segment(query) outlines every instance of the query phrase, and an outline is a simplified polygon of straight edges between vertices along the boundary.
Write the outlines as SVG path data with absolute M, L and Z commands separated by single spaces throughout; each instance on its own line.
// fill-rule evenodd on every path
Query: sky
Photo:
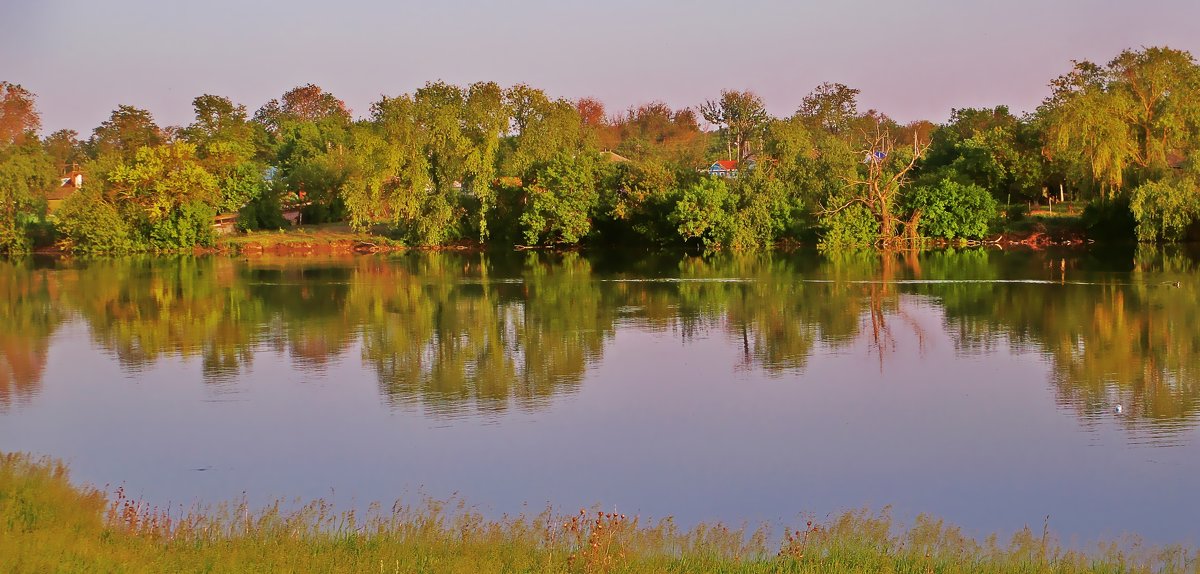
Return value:
M 36 94 L 44 134 L 66 127 L 86 136 L 121 103 L 149 109 L 160 125 L 185 125 L 193 119 L 191 99 L 203 94 L 225 95 L 252 111 L 295 86 L 313 82 L 346 102 L 356 116 L 366 115 L 372 101 L 413 91 L 428 81 L 526 83 L 555 97 L 600 99 L 611 113 L 656 100 L 677 108 L 698 105 L 729 88 L 759 93 L 774 116 L 789 116 L 812 89 L 822 82 L 840 82 L 861 90 L 859 110 L 875 108 L 902 122 L 921 119 L 945 122 L 953 108 L 1006 105 L 1016 111 L 1031 111 L 1048 94 L 1047 82 L 1070 69 L 1072 59 L 1106 62 L 1124 49 L 1164 45 L 1200 54 L 1200 0 L 1005 0 L 806 1 L 610 0 L 603 2 L 576 0 L 447 0 L 420 2 L 372 0 L 206 0 L 0 0 L 0 80 L 18 83 Z

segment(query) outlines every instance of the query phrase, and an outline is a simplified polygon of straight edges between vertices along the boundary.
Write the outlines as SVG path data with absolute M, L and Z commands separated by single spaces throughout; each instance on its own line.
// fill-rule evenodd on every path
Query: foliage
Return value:
M 212 207 L 198 200 L 184 203 L 171 211 L 169 215 L 161 219 L 150 222 L 147 232 L 150 247 L 156 250 L 171 251 L 194 247 L 211 247 L 215 241 L 213 219 L 216 214 Z
M 989 223 L 995 218 L 998 206 L 994 198 L 983 188 L 974 184 L 963 184 L 944 177 L 935 184 L 916 186 L 905 198 L 906 207 L 910 214 L 918 214 L 918 232 L 925 237 L 938 237 L 948 239 L 962 238 L 977 239 L 987 234 Z
M 720 127 L 721 136 L 726 145 L 727 158 L 742 164 L 752 152 L 750 145 L 754 138 L 758 137 L 769 118 L 762 99 L 754 93 L 747 91 L 742 92 L 731 90 L 721 91 L 721 98 L 716 101 L 708 101 L 700 107 L 700 111 L 705 120 Z
M 0 80 L 0 149 L 14 145 L 18 145 L 24 142 L 29 134 L 36 133 L 40 125 L 40 117 L 35 106 L 35 96 L 20 85 Z
M 32 138 L 17 144 L 5 145 L 0 142 L 0 253 L 26 252 L 32 247 L 31 231 L 41 222 L 46 210 L 46 203 L 43 192 L 56 186 L 55 171 L 50 158 L 44 151 L 36 139 Z
M 95 159 L 107 154 L 117 154 L 127 161 L 132 160 L 134 156 L 141 148 L 157 146 L 163 143 L 164 139 L 161 129 L 155 124 L 152 116 L 148 110 L 142 109 L 127 105 L 120 105 L 103 123 L 94 130 L 86 145 L 89 157 Z
M 850 247 L 872 246 L 878 241 L 880 234 L 879 222 L 865 206 L 860 204 L 851 204 L 837 212 L 823 215 L 821 219 L 822 235 L 820 245 L 821 249 L 840 249 Z
M 563 154 L 534 170 L 533 180 L 524 189 L 528 200 L 520 221 L 526 243 L 530 245 L 547 244 L 576 244 L 591 232 L 593 215 L 598 203 L 598 193 L 596 189 L 596 159 L 589 155 L 574 156 Z
M 120 165 L 107 175 L 113 193 L 125 205 L 131 209 L 131 214 L 152 226 L 175 215 L 185 204 L 200 203 L 211 206 L 219 202 L 218 180 L 201 166 L 196 155 L 196 146 L 186 142 L 176 142 L 171 144 L 140 148 L 132 162 Z
M 677 226 L 678 234 L 686 240 L 699 239 L 707 249 L 711 249 L 729 245 L 733 238 L 736 225 L 737 200 L 723 179 L 714 177 L 706 177 L 696 184 L 683 189 L 669 220 Z
M 1190 225 L 1200 220 L 1200 191 L 1194 182 L 1186 178 L 1180 177 L 1172 179 L 1145 183 L 1132 190 L 1129 207 L 1137 222 L 1136 229 L 1137 240 L 1144 242 L 1172 242 L 1181 240 Z
M 89 188 L 78 191 L 67 198 L 55 216 L 58 222 L 58 230 L 72 251 L 88 254 L 118 254 L 133 251 L 139 247 L 134 231 L 128 220 L 109 202 L 105 200 L 97 189 Z
M 857 97 L 860 91 L 840 83 L 823 83 L 803 98 L 801 105 L 797 111 L 796 116 L 803 119 L 811 128 L 824 130 L 833 135 L 846 133 L 859 115 L 857 108 Z
M 1137 223 L 1130 208 L 1129 200 L 1125 198 L 1103 199 L 1094 201 L 1088 204 L 1081 216 L 1082 223 L 1087 230 L 1089 236 L 1104 240 L 1129 240 L 1134 237 Z
M 990 192 L 995 198 L 1009 201 L 1014 194 L 1020 199 L 1039 199 L 1039 192 L 1046 184 L 1045 161 L 1042 157 L 1040 136 L 1035 125 L 1012 115 L 1005 105 L 990 109 L 954 109 L 948 124 L 932 131 L 930 149 L 920 165 L 923 172 L 950 176 L 959 181 L 975 184 Z

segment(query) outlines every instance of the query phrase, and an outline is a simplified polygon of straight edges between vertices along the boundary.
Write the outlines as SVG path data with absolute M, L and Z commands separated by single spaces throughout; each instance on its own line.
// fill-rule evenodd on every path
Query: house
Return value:
M 738 171 L 738 162 L 731 160 L 718 160 L 712 164 L 704 171 L 710 175 L 728 178 L 733 178 L 737 177 Z
M 63 201 L 82 187 L 84 178 L 82 173 L 76 169 L 72 170 L 60 177 L 60 186 L 46 194 L 46 198 L 48 203 L 48 211 L 52 213 L 60 207 Z

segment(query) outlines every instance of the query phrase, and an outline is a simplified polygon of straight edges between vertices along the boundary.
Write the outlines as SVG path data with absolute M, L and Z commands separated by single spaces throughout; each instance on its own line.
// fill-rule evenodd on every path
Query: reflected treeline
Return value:
M 61 291 L 58 277 L 50 271 L 25 265 L 3 265 L 0 269 L 0 412 L 13 405 L 28 402 L 38 390 L 46 365 L 50 338 L 63 322 L 63 314 L 56 302 Z
M 1200 409 L 1200 258 L 1182 251 L 1134 248 L 1107 259 L 1080 252 L 941 251 L 920 253 L 772 254 L 681 259 L 665 255 L 508 253 L 498 254 L 426 253 L 320 260 L 201 258 L 186 257 L 41 263 L 4 261 L 0 270 L 0 408 L 32 396 L 46 367 L 50 336 L 71 317 L 82 318 L 94 342 L 133 372 L 167 357 L 199 357 L 207 381 L 229 381 L 250 367 L 257 353 L 275 352 L 306 370 L 323 369 L 339 360 L 361 360 L 377 373 L 381 392 L 389 401 L 447 415 L 467 410 L 537 409 L 554 396 L 575 391 L 619 330 L 667 333 L 685 340 L 701 335 L 726 337 L 740 353 L 739 367 L 786 375 L 804 369 L 814 350 L 836 348 L 865 340 L 882 361 L 898 337 L 926 336 L 910 314 L 915 304 L 942 308 L 947 331 L 964 354 L 987 353 L 1001 345 L 1046 355 L 1059 402 L 1088 422 L 1122 404 L 1128 426 L 1172 433 L 1193 424 Z
M 935 297 L 944 310 L 948 328 L 965 352 L 983 352 L 998 344 L 1044 354 L 1052 365 L 1052 382 L 1060 404 L 1076 411 L 1085 422 L 1113 412 L 1120 404 L 1123 424 L 1152 433 L 1171 433 L 1195 425 L 1200 404 L 1200 272 L 1197 256 L 1180 249 L 1161 249 L 1142 246 L 1118 263 L 1069 254 L 1023 254 L 1002 256 L 984 251 L 927 254 L 924 268 L 930 277 L 1015 278 L 1046 281 L 1050 283 L 968 283 L 923 285 L 915 290 Z

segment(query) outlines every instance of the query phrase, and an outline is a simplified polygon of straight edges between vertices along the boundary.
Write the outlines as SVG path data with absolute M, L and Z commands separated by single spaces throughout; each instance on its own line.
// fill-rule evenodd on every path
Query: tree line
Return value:
M 1083 220 L 1096 235 L 1174 242 L 1195 236 L 1200 212 L 1200 68 L 1188 52 L 1162 47 L 1124 51 L 1104 66 L 1082 60 L 1049 84 L 1050 93 L 1036 110 L 1018 117 L 1006 107 L 953 109 L 949 121 L 900 124 L 877 110 L 859 111 L 858 90 L 841 84 L 824 83 L 804 97 L 791 117 L 772 117 L 757 94 L 731 90 L 693 109 L 649 103 L 610 115 L 600 101 L 556 99 L 531 86 L 482 82 L 463 87 L 434 81 L 410 94 L 380 98 L 358 119 L 332 94 L 312 84 L 296 87 L 250 114 L 245 106 L 214 94 L 193 99 L 194 121 L 186 126 L 159 127 L 148 110 L 122 104 L 85 139 L 70 129 L 42 137 L 33 94 L 21 86 L 0 81 L 0 251 L 20 252 L 51 243 L 84 254 L 176 249 L 213 244 L 213 216 L 235 212 L 242 230 L 284 227 L 280 205 L 302 207 L 304 222 L 344 221 L 356 229 L 388 234 L 415 246 L 477 241 L 494 245 L 563 246 L 584 243 L 697 244 L 709 249 L 756 250 L 784 241 L 814 242 L 833 248 L 855 245 L 897 246 L 930 238 L 979 238 L 1023 214 L 1021 206 L 1042 200 L 1088 202 Z M 78 166 L 87 182 L 50 213 L 47 199 L 70 166 Z M 716 160 L 726 160 L 721 178 L 704 170 Z

